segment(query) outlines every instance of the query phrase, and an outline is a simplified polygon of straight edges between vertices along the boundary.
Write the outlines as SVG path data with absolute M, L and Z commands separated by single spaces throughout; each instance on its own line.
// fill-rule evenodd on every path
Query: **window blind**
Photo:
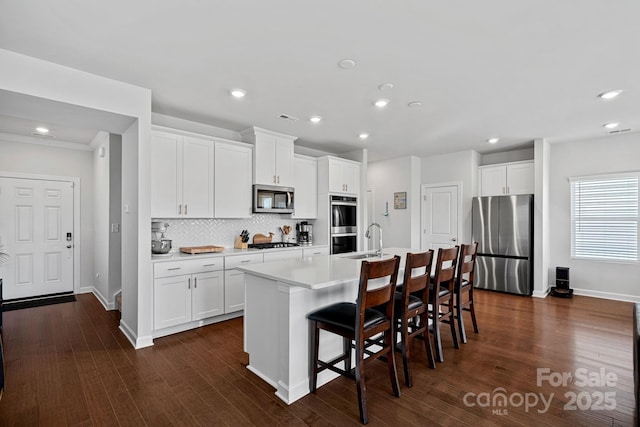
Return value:
M 631 176 L 625 176 L 586 178 L 575 179 L 571 181 L 572 215 L 572 257 L 576 258 L 610 260 L 615 261 L 638 261 L 638 174 Z

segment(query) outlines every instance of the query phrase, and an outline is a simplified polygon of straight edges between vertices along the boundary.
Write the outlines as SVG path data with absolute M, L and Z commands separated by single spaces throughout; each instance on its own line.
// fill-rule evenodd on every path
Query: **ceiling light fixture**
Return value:
M 389 102 L 389 100 L 385 99 L 379 99 L 374 102 L 374 105 L 379 108 L 383 108 L 387 106 Z
M 49 131 L 49 129 L 44 127 L 37 127 L 35 130 L 39 133 L 43 134 L 47 134 Z
M 322 119 L 322 117 L 318 116 L 313 116 L 309 119 L 312 123 L 316 124 L 319 123 Z
M 354 60 L 350 59 L 345 59 L 340 61 L 339 60 L 338 66 L 343 69 L 350 69 L 354 68 L 356 64 Z
M 499 138 L 495 137 L 493 138 L 491 138 L 486 141 L 490 143 L 490 144 L 494 144 L 498 142 L 499 140 Z
M 409 103 L 408 102 L 407 106 L 413 108 L 417 107 L 420 107 L 424 104 L 420 101 L 413 101 Z
M 598 96 L 602 99 L 608 100 L 613 99 L 620 95 L 623 91 L 621 90 L 611 90 L 599 94 Z
M 603 125 L 606 129 L 614 129 L 619 126 L 619 123 L 613 122 L 612 123 L 608 123 Z
M 361 140 L 365 140 L 370 136 L 368 135 L 370 134 L 362 132 L 364 133 L 360 133 L 358 136 Z
M 230 92 L 233 97 L 237 98 L 241 98 L 245 97 L 247 93 L 245 90 L 241 89 L 232 89 Z
M 394 88 L 394 85 L 391 83 L 383 83 L 378 86 L 378 89 L 381 91 L 389 90 Z

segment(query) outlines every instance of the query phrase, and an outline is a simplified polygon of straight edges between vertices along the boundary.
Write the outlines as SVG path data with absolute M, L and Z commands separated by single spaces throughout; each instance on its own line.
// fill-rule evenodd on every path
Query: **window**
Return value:
M 614 261 L 638 261 L 638 193 L 639 173 L 632 174 L 577 178 L 571 179 L 572 250 L 572 257 L 580 259 L 592 259 Z

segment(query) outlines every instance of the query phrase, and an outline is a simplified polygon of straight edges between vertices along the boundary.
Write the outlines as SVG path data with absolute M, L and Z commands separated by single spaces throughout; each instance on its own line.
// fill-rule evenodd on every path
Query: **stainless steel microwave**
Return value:
M 254 184 L 253 187 L 253 213 L 294 213 L 294 189 L 295 188 Z

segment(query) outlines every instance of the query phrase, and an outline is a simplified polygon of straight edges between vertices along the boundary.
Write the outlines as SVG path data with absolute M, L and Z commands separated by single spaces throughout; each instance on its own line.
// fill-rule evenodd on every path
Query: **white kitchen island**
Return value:
M 307 314 L 317 309 L 336 302 L 356 300 L 362 259 L 345 258 L 356 254 L 342 254 L 243 266 L 237 268 L 245 271 L 244 349 L 249 355 L 249 369 L 276 389 L 276 395 L 289 405 L 309 393 L 310 361 L 310 327 Z M 342 352 L 342 339 L 334 334 L 320 333 L 320 359 L 329 360 Z M 404 267 L 405 254 L 411 250 L 400 248 L 385 248 L 383 259 L 389 258 L 396 254 L 402 256 L 400 270 Z M 318 375 L 318 386 L 325 384 L 339 375 L 326 369 Z M 398 278 L 400 283 L 403 275 L 400 271 Z M 368 260 L 380 260 L 377 256 Z

